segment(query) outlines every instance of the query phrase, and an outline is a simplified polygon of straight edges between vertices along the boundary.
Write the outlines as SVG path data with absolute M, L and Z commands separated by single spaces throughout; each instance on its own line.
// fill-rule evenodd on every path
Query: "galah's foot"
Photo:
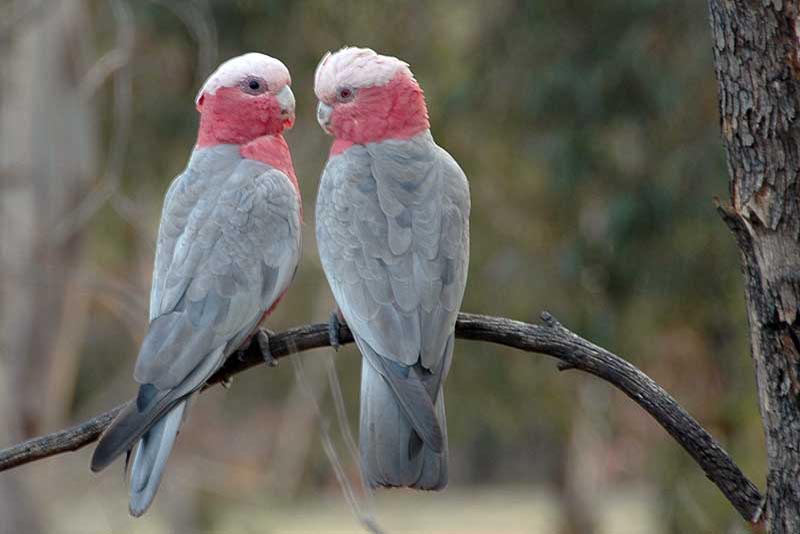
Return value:
M 340 326 L 344 323 L 344 319 L 341 315 L 341 313 L 338 308 L 331 313 L 328 323 L 329 345 L 336 351 L 338 351 L 342 344 L 339 335 Z
M 276 367 L 278 364 L 278 360 L 271 354 L 269 337 L 275 333 L 262 328 L 259 328 L 255 336 L 257 341 L 265 363 L 269 367 Z
M 230 389 L 233 383 L 233 377 L 228 377 L 223 380 L 220 383 L 222 387 L 226 389 Z
M 236 356 L 239 361 L 242 362 L 246 361 L 246 357 L 247 353 L 252 345 L 255 334 L 246 339 L 236 352 Z

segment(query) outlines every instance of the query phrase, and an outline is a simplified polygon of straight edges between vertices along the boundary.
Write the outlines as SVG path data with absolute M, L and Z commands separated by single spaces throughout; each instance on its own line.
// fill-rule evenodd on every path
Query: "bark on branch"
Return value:
M 629 362 L 573 333 L 546 312 L 541 315 L 545 325 L 534 325 L 504 318 L 460 313 L 456 327 L 456 338 L 490 342 L 526 351 L 548 355 L 559 360 L 559 369 L 577 369 L 594 375 L 614 385 L 647 411 L 694 459 L 746 521 L 756 522 L 760 513 L 762 498 L 758 490 L 712 436 L 658 384 Z M 66 452 L 76 450 L 95 441 L 122 407 L 122 405 L 66 430 L 33 439 L 0 451 L 0 471 Z M 270 336 L 270 350 L 276 359 L 303 351 L 329 346 L 328 325 L 313 323 Z M 256 342 L 240 356 L 231 358 L 210 380 L 206 387 L 224 381 L 249 368 L 263 364 L 264 360 Z M 352 343 L 352 336 L 346 325 L 341 325 L 339 336 L 342 343 Z

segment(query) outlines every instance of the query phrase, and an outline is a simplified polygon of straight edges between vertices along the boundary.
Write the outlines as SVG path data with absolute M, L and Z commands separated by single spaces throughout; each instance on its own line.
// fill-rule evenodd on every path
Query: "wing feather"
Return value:
M 413 365 L 421 356 L 425 366 L 435 366 L 443 353 L 428 354 L 427 347 L 442 347 L 454 325 L 466 282 L 468 247 L 469 192 L 465 176 L 454 160 L 426 134 L 412 140 L 393 141 L 354 147 L 331 159 L 323 174 L 317 206 L 317 234 L 322 263 L 338 303 L 349 322 L 378 353 L 406 365 Z M 408 327 L 415 319 L 417 326 Z
M 288 178 L 279 171 L 254 161 L 241 159 L 236 151 L 229 155 L 230 165 L 223 168 L 216 159 L 227 155 L 218 148 L 207 149 L 215 155 L 216 176 L 204 170 L 205 158 L 193 158 L 193 165 L 173 183 L 166 198 L 159 238 L 151 299 L 151 325 L 140 351 L 134 376 L 139 383 L 151 383 L 161 390 L 172 388 L 181 382 L 215 349 L 222 347 L 225 355 L 235 350 L 251 332 L 263 314 L 288 287 L 299 259 L 299 204 Z
M 155 260 L 150 308 L 150 325 L 137 360 L 134 377 L 142 385 L 137 399 L 126 406 L 103 435 L 93 455 L 91 467 L 96 471 L 107 466 L 119 455 L 128 450 L 163 416 L 197 390 L 254 329 L 263 315 L 287 289 L 296 269 L 300 252 L 300 205 L 290 181 L 283 173 L 263 164 L 240 158 L 237 146 L 224 146 L 196 150 L 185 172 L 172 182 L 165 199 Z M 156 470 L 161 469 L 158 458 L 150 458 Z
M 449 363 L 445 365 L 447 341 L 451 338 L 466 283 L 469 243 L 468 239 L 469 191 L 465 176 L 453 159 L 433 142 L 429 133 L 407 140 L 355 146 L 329 160 L 321 180 L 317 204 L 317 240 L 322 264 L 339 307 L 356 336 L 363 353 L 377 371 L 387 378 L 409 419 L 417 418 L 414 426 L 426 442 L 436 444 L 435 430 L 424 421 L 435 421 L 433 403 Z M 417 371 L 438 374 L 436 385 L 423 400 L 410 398 L 420 393 Z M 397 368 L 407 370 L 398 374 L 389 371 Z M 426 411 L 423 415 L 412 413 L 415 409 Z

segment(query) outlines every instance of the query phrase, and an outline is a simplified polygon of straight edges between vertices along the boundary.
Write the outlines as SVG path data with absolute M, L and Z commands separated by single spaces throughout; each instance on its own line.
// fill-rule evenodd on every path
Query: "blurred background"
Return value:
M 317 257 L 313 228 L 315 192 L 331 141 L 316 124 L 312 73 L 323 52 L 348 44 L 366 46 L 407 60 L 427 94 L 434 137 L 458 160 L 470 179 L 472 194 L 472 255 L 464 310 L 535 322 L 546 309 L 575 331 L 629 359 L 660 383 L 715 435 L 754 481 L 763 482 L 765 455 L 749 355 L 738 252 L 711 199 L 728 195 L 726 172 L 718 129 L 717 96 L 705 3 L 687 0 L 438 1 L 120 0 L 0 0 L 0 447 L 81 421 L 135 395 L 132 367 L 145 327 L 156 230 L 164 191 L 185 164 L 196 137 L 195 92 L 220 61 L 247 51 L 262 51 L 283 60 L 291 69 L 299 116 L 288 136 L 305 203 L 304 255 L 294 286 L 267 326 L 274 330 L 325 320 L 334 306 Z M 446 390 L 452 479 L 445 493 L 379 492 L 372 508 L 362 496 L 358 502 L 387 532 L 493 532 L 558 534 L 747 532 L 744 523 L 684 451 L 634 403 L 605 383 L 577 372 L 558 373 L 551 358 L 460 340 Z M 0 533 L 199 533 L 362 532 L 337 479 L 335 466 L 357 488 L 358 473 L 331 392 L 331 375 L 339 376 L 350 424 L 356 432 L 360 359 L 352 346 L 338 352 L 318 350 L 238 376 L 229 390 L 217 387 L 199 397 L 181 434 L 154 506 L 142 520 L 129 518 L 122 462 L 97 476 L 88 471 L 91 447 L 0 474 Z

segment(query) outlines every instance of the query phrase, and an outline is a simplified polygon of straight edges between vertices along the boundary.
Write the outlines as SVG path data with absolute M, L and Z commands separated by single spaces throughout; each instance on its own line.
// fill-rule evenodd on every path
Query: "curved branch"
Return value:
M 629 362 L 573 333 L 545 312 L 541 315 L 546 325 L 540 326 L 503 318 L 461 313 L 456 324 L 456 338 L 490 342 L 530 352 L 545 354 L 560 360 L 559 369 L 577 369 L 594 375 L 614 385 L 647 411 L 692 457 L 746 521 L 755 523 L 759 520 L 762 498 L 757 488 L 744 474 L 714 438 L 658 384 Z M 0 451 L 0 471 L 80 448 L 96 440 L 122 407 L 118 407 L 68 429 L 31 440 Z M 328 324 L 311 324 L 270 335 L 270 351 L 276 359 L 303 351 L 329 346 Z M 231 357 L 211 378 L 206 387 L 224 381 L 249 368 L 263 364 L 264 360 L 256 342 L 236 357 Z M 339 335 L 342 344 L 353 342 L 352 336 L 346 325 L 341 325 Z

